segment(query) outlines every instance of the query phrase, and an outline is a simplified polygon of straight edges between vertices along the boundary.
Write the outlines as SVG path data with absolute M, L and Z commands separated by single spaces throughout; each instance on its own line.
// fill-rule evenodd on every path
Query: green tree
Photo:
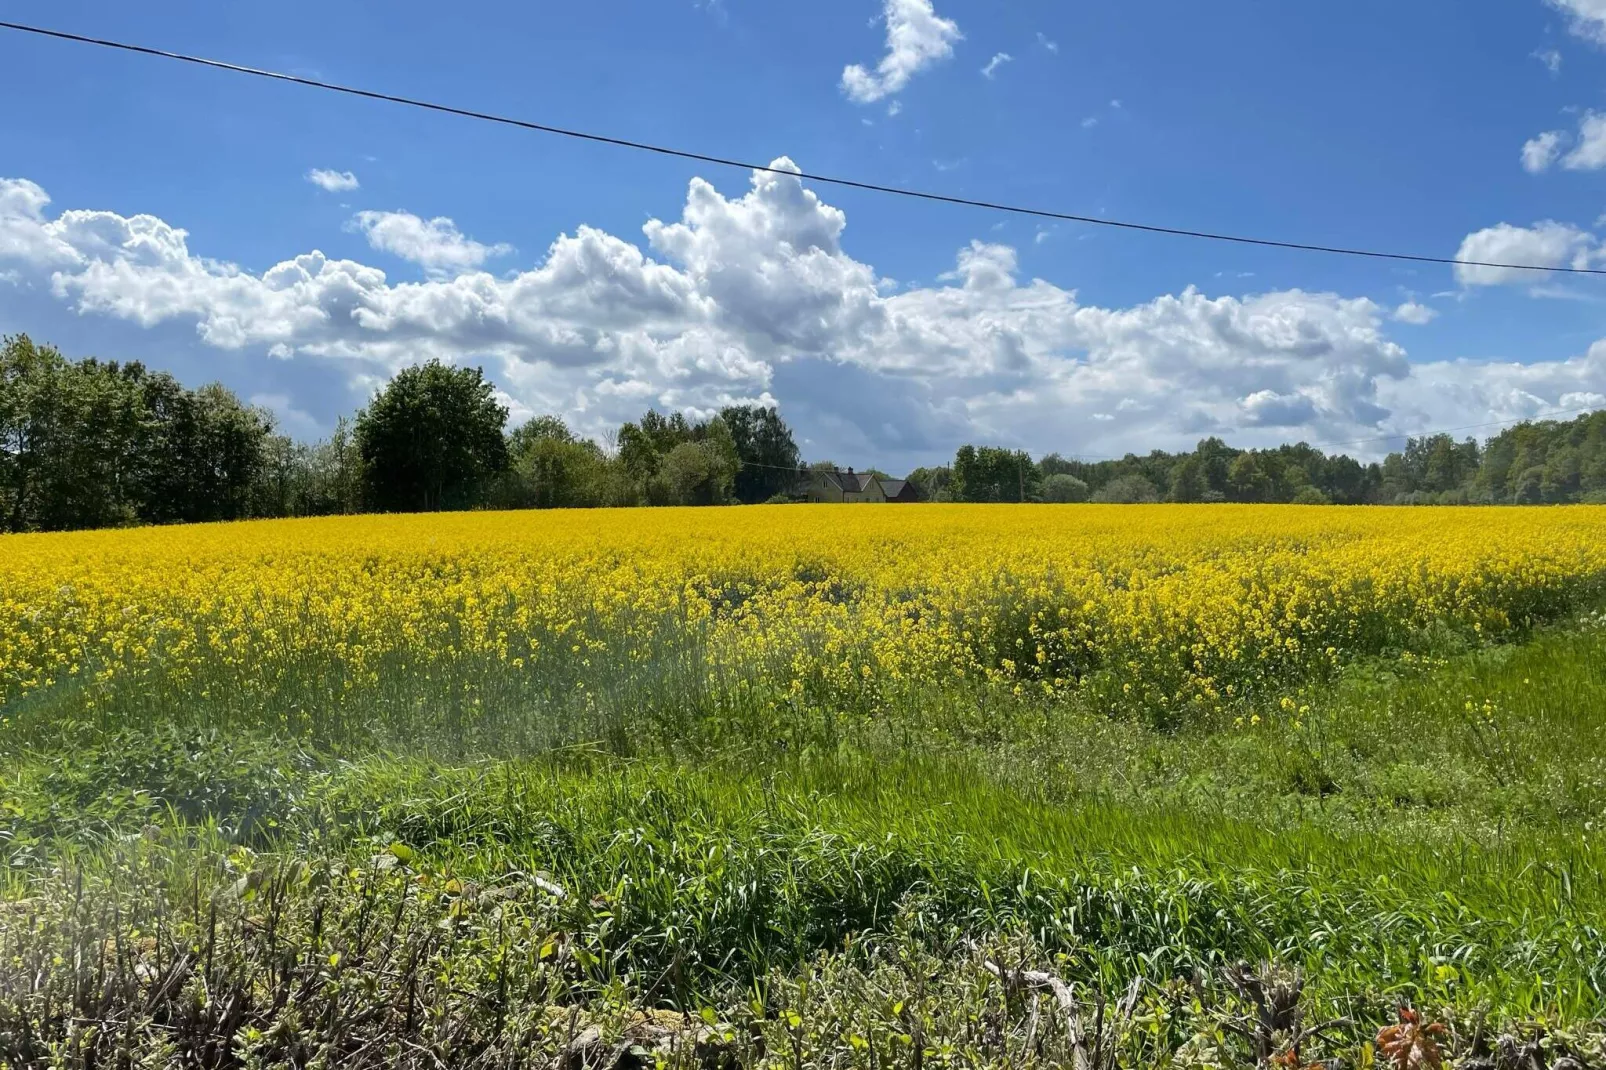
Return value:
M 1106 484 L 1092 495 L 1092 501 L 1099 503 L 1118 504 L 1158 503 L 1160 496 L 1154 485 L 1141 475 L 1129 474 L 1117 477 Z
M 702 432 L 696 440 L 684 442 L 672 448 L 662 461 L 661 475 L 672 503 L 679 505 L 714 505 L 730 502 L 739 469 L 739 463 L 733 438 L 722 419 L 717 418 L 698 428 Z
M 594 442 L 576 437 L 559 416 L 541 416 L 527 422 L 508 436 L 509 465 L 492 496 L 492 502 L 499 507 L 528 508 L 580 507 L 601 504 L 604 499 L 601 471 L 609 463 Z
M 1316 486 L 1307 484 L 1296 492 L 1292 498 L 1292 504 L 1299 505 L 1326 505 L 1331 504 L 1331 500 L 1327 494 Z
M 295 510 L 299 515 L 320 515 L 356 513 L 362 511 L 365 480 L 362 458 L 352 421 L 341 416 L 329 437 L 306 449 L 303 455 L 303 474 L 299 497 Z
M 1204 500 L 1206 494 L 1211 488 L 1205 477 L 1204 467 L 1195 456 L 1189 456 L 1182 459 L 1172 470 L 1169 493 L 1169 501 L 1185 503 L 1196 503 Z
M 1089 490 L 1087 484 L 1069 473 L 1061 472 L 1048 476 L 1043 482 L 1041 495 L 1044 502 L 1057 503 L 1076 503 L 1089 501 Z
M 495 399 L 493 388 L 479 368 L 452 368 L 435 360 L 403 370 L 381 389 L 356 419 L 356 438 L 365 473 L 367 501 L 383 511 L 422 511 L 477 505 L 490 480 L 508 466 L 507 448 L 503 433 L 508 411 Z
M 1230 463 L 1227 475 L 1227 494 L 1232 501 L 1251 503 L 1266 501 L 1269 496 L 1271 484 L 1255 453 L 1247 452 L 1241 454 Z
M 908 480 L 914 487 L 921 502 L 942 502 L 951 501 L 952 470 L 948 465 L 917 468 L 907 476 Z
M 1018 502 L 1034 500 L 1039 496 L 1041 474 L 1025 451 L 1011 451 L 995 447 L 976 447 L 966 444 L 957 452 L 952 469 L 952 493 L 954 500 L 966 502 Z
M 740 466 L 735 478 L 734 493 L 738 500 L 747 503 L 763 502 L 777 495 L 792 492 L 801 482 L 801 457 L 791 431 L 774 407 L 732 406 L 721 410 L 719 418 L 729 430 Z
M 1198 462 L 1205 485 L 1199 500 L 1222 500 L 1228 496 L 1230 467 L 1240 452 L 1229 447 L 1219 437 L 1208 437 L 1197 444 L 1194 456 Z

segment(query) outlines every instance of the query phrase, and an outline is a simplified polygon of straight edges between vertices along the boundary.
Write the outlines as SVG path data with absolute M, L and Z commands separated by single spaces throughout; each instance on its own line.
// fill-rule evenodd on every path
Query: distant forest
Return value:
M 558 416 L 541 416 L 509 430 L 508 413 L 481 370 L 430 363 L 403 370 L 322 442 L 297 443 L 277 430 L 273 416 L 214 383 L 193 390 L 138 363 L 70 358 L 20 335 L 0 340 L 0 531 L 33 531 L 380 511 L 721 504 L 795 501 L 803 495 L 812 470 L 834 468 L 832 461 L 804 462 L 790 429 L 772 407 L 732 406 L 704 420 L 650 411 L 606 436 L 606 445 L 575 435 Z M 1606 503 L 1606 410 L 1568 421 L 1524 423 L 1484 442 L 1441 435 L 1409 440 L 1404 450 L 1370 465 L 1301 444 L 1242 451 L 1211 437 L 1184 454 L 1159 452 L 1096 463 L 987 446 L 962 446 L 950 465 L 918 469 L 907 476 L 924 500 L 970 502 L 1274 502 L 1354 504 L 1519 504 Z
M 1035 462 L 1023 452 L 963 446 L 952 465 L 917 470 L 908 477 L 930 498 L 955 501 L 1244 502 L 1429 505 L 1606 503 L 1606 409 L 1565 421 L 1528 422 L 1506 429 L 1483 443 L 1442 434 L 1408 439 L 1403 451 L 1389 453 L 1381 463 L 1363 463 L 1342 454 L 1326 454 L 1304 443 L 1257 450 L 1232 448 L 1218 438 L 1205 438 L 1191 452 L 1131 454 L 1117 460 L 1086 462 L 1051 453 Z

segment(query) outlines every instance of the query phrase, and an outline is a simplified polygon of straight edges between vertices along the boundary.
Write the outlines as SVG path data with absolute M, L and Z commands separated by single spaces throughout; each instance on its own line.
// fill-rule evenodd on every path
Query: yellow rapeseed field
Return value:
M 1563 614 L 1606 591 L 1606 508 L 1345 509 L 1274 506 L 948 506 L 934 505 L 572 511 L 335 518 L 0 538 L 0 716 L 112 719 L 144 701 L 243 710 L 302 729 L 347 708 L 376 715 L 445 701 L 460 715 L 540 695 L 579 707 L 675 701 L 850 702 L 872 708 L 891 693 L 962 681 L 1043 694 L 1085 686 L 1149 710 L 1184 710 L 1311 678 L 1358 654 L 1424 649 L 1436 636 L 1491 637 Z

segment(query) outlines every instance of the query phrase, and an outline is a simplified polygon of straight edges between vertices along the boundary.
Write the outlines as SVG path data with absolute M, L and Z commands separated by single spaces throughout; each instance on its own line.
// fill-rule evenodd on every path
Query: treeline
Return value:
M 0 340 L 0 531 L 40 531 L 125 525 L 434 509 L 614 506 L 759 502 L 794 493 L 799 483 L 800 456 L 791 432 L 774 408 L 730 407 L 706 421 L 652 412 L 614 432 L 610 450 L 576 435 L 557 417 L 543 415 L 508 432 L 508 411 L 480 370 L 430 363 L 400 371 L 358 414 L 339 421 L 329 439 L 301 444 L 278 432 L 272 413 L 244 402 L 220 384 L 187 389 L 170 375 L 133 363 L 68 358 L 23 336 Z
M 0 531 L 30 531 L 380 511 L 716 504 L 798 500 L 810 481 L 792 433 L 774 408 L 737 405 L 702 421 L 650 411 L 607 436 L 606 445 L 575 435 L 558 416 L 540 416 L 509 431 L 508 411 L 481 370 L 430 363 L 403 370 L 322 442 L 299 444 L 277 431 L 273 416 L 217 384 L 191 389 L 136 362 L 76 360 L 22 336 L 0 340 Z M 1606 410 L 1565 422 L 1527 422 L 1484 442 L 1441 435 L 1410 439 L 1404 450 L 1369 464 L 1300 444 L 1245 451 L 1208 437 L 1189 453 L 1150 452 L 1100 462 L 965 445 L 950 465 L 918 469 L 908 477 L 924 500 L 967 502 L 1287 502 L 1313 504 L 1486 504 L 1606 503 Z
M 991 447 L 962 446 L 951 465 L 919 469 L 909 476 L 927 500 L 969 502 L 1218 502 L 1326 504 L 1523 504 L 1606 503 L 1606 409 L 1570 420 L 1527 423 L 1502 431 L 1482 445 L 1470 438 L 1456 442 L 1448 433 L 1408 439 L 1405 450 L 1390 454 L 1380 463 L 1362 463 L 1344 455 L 1329 455 L 1304 443 L 1261 450 L 1238 450 L 1213 437 L 1202 440 L 1192 452 L 1132 454 L 1117 460 L 1086 462 L 1051 453 L 1034 462 L 1026 453 Z

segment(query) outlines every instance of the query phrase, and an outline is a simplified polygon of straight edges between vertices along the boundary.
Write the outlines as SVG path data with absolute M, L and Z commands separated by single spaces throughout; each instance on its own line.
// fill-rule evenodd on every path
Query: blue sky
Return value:
M 1380 436 L 1606 404 L 1605 279 L 1414 266 L 1263 250 L 1020 219 L 654 157 L 0 31 L 0 97 L 8 103 L 0 156 L 0 333 L 27 332 L 72 354 L 141 359 L 193 383 L 219 379 L 267 407 L 299 438 L 320 435 L 397 367 L 432 356 L 484 365 L 518 417 L 555 411 L 591 434 L 653 406 L 708 411 L 729 401 L 777 401 L 813 457 L 898 469 L 945 458 L 964 440 L 1099 456 L 1220 436 L 1244 445 L 1300 439 L 1371 454 L 1399 443 Z M 1601 266 L 1606 158 L 1606 0 L 1363 0 L 1349 5 L 849 0 L 790 6 L 749 0 L 602 0 L 580 5 L 483 5 L 455 20 L 436 5 L 124 5 L 11 0 L 4 17 L 763 163 L 1091 215 L 1332 244 L 1558 265 Z

